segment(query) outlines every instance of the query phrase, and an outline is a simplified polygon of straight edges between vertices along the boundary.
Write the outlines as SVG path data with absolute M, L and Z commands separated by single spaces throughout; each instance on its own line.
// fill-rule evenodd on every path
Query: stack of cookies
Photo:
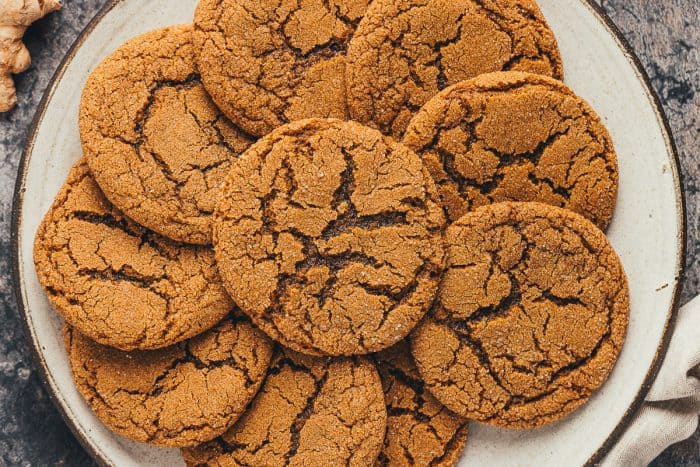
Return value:
M 76 385 L 98 417 L 119 435 L 160 446 L 179 447 L 190 465 L 455 465 L 467 442 L 468 419 L 505 428 L 529 429 L 557 421 L 582 406 L 610 374 L 623 344 L 629 315 L 629 292 L 622 265 L 604 233 L 616 205 L 618 173 L 614 144 L 594 110 L 562 83 L 563 69 L 555 38 L 533 0 L 200 0 L 193 24 L 156 30 L 126 42 L 94 70 L 83 91 L 79 121 L 83 153 L 36 234 L 36 271 L 52 303 L 66 321 L 65 338 Z

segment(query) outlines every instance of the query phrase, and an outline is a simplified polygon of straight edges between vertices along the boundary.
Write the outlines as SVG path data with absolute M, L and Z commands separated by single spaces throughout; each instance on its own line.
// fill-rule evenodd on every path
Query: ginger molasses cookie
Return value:
M 102 344 L 126 350 L 160 348 L 196 335 L 213 326 L 227 315 L 232 305 L 217 272 L 213 251 L 209 248 L 175 243 L 139 226 L 108 203 L 90 174 L 86 163 L 82 159 L 73 169 L 39 228 L 35 238 L 34 255 L 37 275 L 51 302 L 69 323 L 82 333 Z
M 215 328 L 190 340 L 164 349 L 145 351 L 124 352 L 97 344 L 70 327 L 66 327 L 65 338 L 76 386 L 95 413 L 109 428 L 121 435 L 134 440 L 161 446 L 176 447 L 192 446 L 212 439 L 224 433 L 241 415 L 257 392 L 265 376 L 272 354 L 272 345 L 265 335 L 253 327 L 247 319 L 234 312 L 229 319 L 224 320 Z
M 330 117 L 346 119 L 347 113 L 345 90 L 345 50 L 370 0 L 304 0 L 292 2 L 283 2 L 279 0 L 200 0 L 194 18 L 199 66 L 205 86 L 217 104 L 235 123 L 254 135 L 263 136 L 282 124 L 309 117 Z
M 373 0 L 351 41 L 347 54 L 347 91 L 350 116 L 354 119 L 378 128 L 387 134 L 402 136 L 411 118 L 420 107 L 439 91 L 457 82 L 490 72 L 505 70 L 518 70 L 548 75 L 559 79 L 563 77 L 562 65 L 556 40 L 534 0 Z
M 374 130 L 353 122 L 312 119 L 295 122 L 280 128 L 256 143 L 232 166 L 214 216 L 214 240 L 217 262 L 224 283 L 236 303 L 272 338 L 297 351 L 317 355 L 347 355 L 371 353 L 389 347 L 406 336 L 430 307 L 442 272 L 443 258 L 442 232 L 444 220 L 434 182 L 418 157 L 404 146 Z
M 595 112 L 563 83 L 544 76 L 515 72 L 497 72 L 456 84 L 435 96 L 420 110 L 410 124 L 403 142 L 421 156 L 437 183 L 449 219 L 455 221 L 467 212 L 482 205 L 505 201 L 536 201 L 573 210 L 605 229 L 612 218 L 616 203 L 618 186 L 618 169 L 615 149 L 608 132 Z
M 501 203 L 481 208 L 463 217 L 449 228 L 446 235 L 447 268 L 434 309 L 412 336 L 412 351 L 427 388 L 447 407 L 465 417 L 498 426 L 510 428 L 532 428 L 561 419 L 585 403 L 607 378 L 615 364 L 626 334 L 629 312 L 629 293 L 626 277 L 619 259 L 604 234 L 586 219 L 570 211 L 537 203 Z
M 83 148 L 93 174 L 108 199 L 127 215 L 146 227 L 174 240 L 196 244 L 211 244 L 211 218 L 220 186 L 232 161 L 250 145 L 253 139 L 231 124 L 216 107 L 204 89 L 196 70 L 191 26 L 177 26 L 150 32 L 129 41 L 104 60 L 89 77 L 82 96 L 79 122 Z
M 375 367 L 367 358 L 359 357 L 334 359 L 304 356 L 288 350 L 280 350 L 273 359 L 265 383 L 243 417 L 224 434 L 213 441 L 181 452 L 188 465 L 314 466 L 329 465 L 342 465 L 363 467 L 372 465 L 380 452 L 386 427 L 386 409 L 380 380 Z
M 376 360 L 384 390 L 387 409 L 387 430 L 383 449 L 378 458 L 377 466 L 425 466 L 446 467 L 456 465 L 467 441 L 468 429 L 467 421 L 450 412 L 426 390 L 410 354 L 410 348 L 406 341 L 402 342 L 376 355 Z

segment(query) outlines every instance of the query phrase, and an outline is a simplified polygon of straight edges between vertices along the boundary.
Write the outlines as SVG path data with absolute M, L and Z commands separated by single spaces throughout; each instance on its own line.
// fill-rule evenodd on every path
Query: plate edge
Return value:
M 673 156 L 673 165 L 672 170 L 676 192 L 676 202 L 680 210 L 678 243 L 680 247 L 677 259 L 677 275 L 675 279 L 673 299 L 669 310 L 661 342 L 657 347 L 655 356 L 651 366 L 635 398 L 609 436 L 584 465 L 589 466 L 598 466 L 630 424 L 652 386 L 665 358 L 675 327 L 680 306 L 680 296 L 684 286 L 685 264 L 687 253 L 687 210 L 683 177 L 678 150 L 669 121 L 658 94 L 655 90 L 646 69 L 628 40 L 603 7 L 594 0 L 581 0 L 613 36 L 632 65 L 643 84 L 664 134 L 665 144 Z
M 644 84 L 644 88 L 664 132 L 665 142 L 674 158 L 674 183 L 676 190 L 677 204 L 680 208 L 680 246 L 674 295 L 661 342 L 657 348 L 654 360 L 636 397 L 612 432 L 585 465 L 589 466 L 598 465 L 603 458 L 629 425 L 651 387 L 661 367 L 673 334 L 680 304 L 680 296 L 683 286 L 687 248 L 687 210 L 680 159 L 669 121 L 661 102 L 641 61 L 623 34 L 604 9 L 593 0 L 579 0 L 584 3 L 614 37 Z M 30 347 L 34 362 L 39 370 L 41 380 L 52 402 L 59 412 L 73 434 L 94 460 L 104 466 L 112 466 L 84 435 L 79 431 L 53 389 L 50 383 L 52 379 L 33 334 L 23 298 L 23 289 L 20 284 L 19 241 L 19 227 L 21 220 L 20 206 L 24 196 L 28 156 L 34 146 L 37 128 L 44 116 L 48 102 L 55 91 L 58 82 L 78 49 L 104 17 L 123 0 L 110 0 L 96 14 L 72 44 L 50 81 L 38 107 L 27 133 L 28 137 L 25 148 L 20 158 L 14 191 L 11 217 L 11 236 L 10 243 L 12 267 L 13 290 L 22 322 L 25 337 L 31 341 Z
M 25 338 L 29 340 L 32 358 L 40 374 L 40 379 L 51 401 L 59 413 L 71 432 L 90 456 L 94 460 L 101 466 L 108 467 L 115 467 L 115 464 L 109 462 L 103 453 L 98 450 L 79 429 L 57 395 L 49 370 L 38 346 L 25 305 L 24 296 L 24 290 L 21 284 L 20 245 L 19 227 L 21 222 L 22 214 L 20 207 L 23 200 L 26 188 L 25 184 L 29 155 L 32 151 L 35 143 L 37 129 L 44 117 L 48 103 L 67 67 L 74 57 L 78 49 L 106 15 L 123 0 L 109 0 L 88 23 L 71 45 L 50 80 L 49 84 L 40 101 L 27 133 L 27 139 L 25 147 L 20 157 L 12 202 L 10 247 L 11 251 L 13 290 L 21 320 Z

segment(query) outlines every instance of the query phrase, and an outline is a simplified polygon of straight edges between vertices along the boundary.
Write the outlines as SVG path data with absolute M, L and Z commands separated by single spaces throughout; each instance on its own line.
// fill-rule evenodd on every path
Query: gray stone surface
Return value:
M 66 0 L 63 10 L 35 24 L 28 33 L 27 42 L 34 60 L 32 68 L 17 78 L 20 100 L 19 108 L 0 117 L 0 207 L 0 465 L 89 465 L 91 461 L 70 433 L 45 392 L 34 366 L 21 326 L 13 294 L 10 270 L 10 227 L 12 196 L 18 163 L 32 117 L 53 73 L 74 39 L 107 0 Z M 700 25 L 696 22 L 700 14 L 700 2 L 696 0 L 602 0 L 602 5 L 621 29 L 641 59 L 664 103 L 680 150 L 689 217 L 688 254 L 683 302 L 700 292 L 700 262 L 695 261 L 700 255 L 700 136 Z M 654 462 L 654 467 L 677 466 L 700 466 L 700 430 L 691 439 L 671 447 Z

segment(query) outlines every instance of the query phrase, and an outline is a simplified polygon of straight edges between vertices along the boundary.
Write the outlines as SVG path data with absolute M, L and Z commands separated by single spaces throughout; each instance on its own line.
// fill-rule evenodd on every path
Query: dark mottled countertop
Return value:
M 22 330 L 12 289 L 10 254 L 10 224 L 13 189 L 19 160 L 30 122 L 51 77 L 69 46 L 106 0 L 65 0 L 63 10 L 44 19 L 31 27 L 25 39 L 33 57 L 33 65 L 29 71 L 17 77 L 20 105 L 9 114 L 0 114 L 0 155 L 3 159 L 0 171 L 0 465 L 90 465 L 91 460 L 71 434 L 45 392 L 36 371 Z M 683 297 L 684 303 L 700 292 L 700 255 L 700 28 L 697 19 L 700 15 L 700 0 L 602 0 L 602 5 L 629 40 L 645 66 L 663 102 L 679 147 L 685 186 L 689 220 L 687 269 Z M 656 460 L 653 466 L 700 466 L 700 430 L 690 439 L 671 447 Z

